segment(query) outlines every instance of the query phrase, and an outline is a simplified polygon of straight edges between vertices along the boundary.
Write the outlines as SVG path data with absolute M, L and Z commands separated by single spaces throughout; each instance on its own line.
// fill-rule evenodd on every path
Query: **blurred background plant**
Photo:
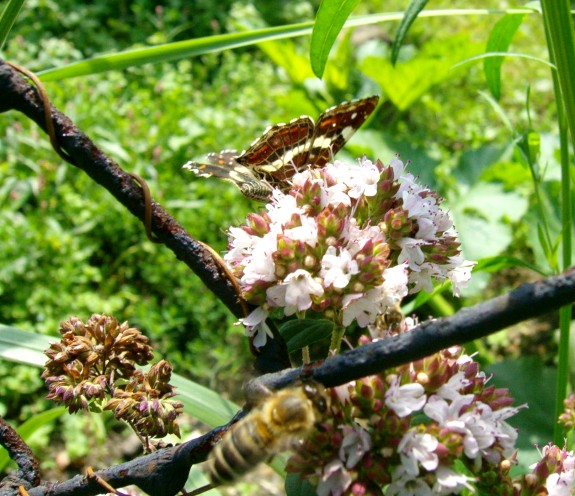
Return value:
M 304 113 L 316 118 L 326 107 L 357 97 L 379 93 L 384 101 L 366 128 L 359 131 L 342 155 L 380 158 L 387 163 L 399 151 L 402 159 L 411 161 L 410 170 L 445 197 L 461 239 L 464 258 L 481 262 L 461 300 L 439 293 L 416 310 L 421 317 L 446 315 L 557 269 L 560 176 L 556 111 L 549 67 L 539 61 L 515 57 L 505 58 L 500 100 L 488 95 L 483 63 L 456 64 L 486 51 L 486 41 L 501 15 L 464 15 L 419 18 L 411 28 L 394 67 L 388 62 L 397 22 L 373 24 L 346 31 L 337 41 L 321 81 L 314 77 L 309 64 L 309 37 L 296 38 L 73 78 L 43 78 L 52 102 L 125 169 L 146 179 L 154 197 L 194 236 L 218 250 L 225 250 L 227 226 L 237 225 L 254 206 L 231 185 L 218 180 L 197 178 L 181 169 L 182 163 L 225 148 L 245 149 L 270 123 L 285 122 Z M 0 116 L 0 323 L 55 336 L 60 322 L 74 315 L 86 320 L 93 312 L 112 314 L 143 330 L 178 372 L 241 402 L 241 385 L 252 367 L 247 341 L 223 305 L 169 251 L 144 239 L 142 224 L 85 175 L 60 160 L 36 125 L 15 111 Z M 24 5 L 0 56 L 38 72 L 108 53 L 218 34 L 313 20 L 319 1 L 152 2 L 148 0 L 79 3 L 30 0 Z M 496 374 L 496 384 L 510 388 L 518 403 L 538 398 L 516 417 L 521 429 L 519 447 L 530 449 L 534 460 L 533 442 L 551 441 L 554 421 L 547 408 L 553 401 L 556 320 L 553 316 L 499 333 L 465 348 L 467 352 L 482 351 L 476 359 Z M 18 425 L 47 408 L 38 369 L 0 361 L 0 414 Z M 545 59 L 548 54 L 540 15 L 522 15 L 512 39 L 512 50 Z M 67 443 L 67 462 L 58 467 L 76 470 L 102 449 L 104 425 L 87 422 L 78 432 L 86 435 L 84 443 Z M 528 142 L 539 148 L 539 157 L 531 171 L 518 145 Z M 380 13 L 381 3 L 371 0 L 360 3 L 353 15 Z M 38 445 L 46 447 L 47 436 L 56 436 L 59 448 L 67 440 L 46 423 Z M 482 8 L 509 8 L 508 2 L 484 1 Z M 388 12 L 404 10 L 405 2 L 386 2 Z M 53 468 L 55 457 L 41 457 L 46 469 Z M 433 6 L 447 10 L 457 3 L 445 1 Z M 61 420 L 77 430 L 78 417 Z

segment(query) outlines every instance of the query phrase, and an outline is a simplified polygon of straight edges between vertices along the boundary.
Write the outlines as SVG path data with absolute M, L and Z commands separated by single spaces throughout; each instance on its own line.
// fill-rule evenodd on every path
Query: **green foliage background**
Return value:
M 279 41 L 172 62 L 45 83 L 52 102 L 65 113 L 125 170 L 141 175 L 148 183 L 154 197 L 195 237 L 222 251 L 226 245 L 225 228 L 240 223 L 253 205 L 228 183 L 194 177 L 180 168 L 184 162 L 224 148 L 244 149 L 267 125 L 307 114 L 315 117 L 326 108 L 347 99 L 374 94 L 382 94 L 383 104 L 367 127 L 359 132 L 347 149 L 349 156 L 364 153 L 388 162 L 396 152 L 412 162 L 411 169 L 445 197 L 460 233 L 465 257 L 474 261 L 498 256 L 497 274 L 478 273 L 462 301 L 442 296 L 432 299 L 421 315 L 447 313 L 499 293 L 537 275 L 525 265 L 546 274 L 557 267 L 557 256 L 542 250 L 540 228 L 543 212 L 555 243 L 559 232 L 557 140 L 556 118 L 549 69 L 537 61 L 515 58 L 505 59 L 500 101 L 489 98 L 481 63 L 453 66 L 483 52 L 497 16 L 461 16 L 419 19 L 411 29 L 395 67 L 388 61 L 396 23 L 383 23 L 344 32 L 332 52 L 322 81 L 313 77 L 309 63 L 309 38 Z M 167 249 L 146 241 L 141 224 L 80 171 L 61 161 L 42 132 L 24 117 L 13 112 L 0 116 L 0 322 L 24 329 L 55 335 L 60 321 L 74 315 L 86 320 L 94 312 L 111 314 L 145 330 L 160 354 L 173 362 L 176 371 L 241 400 L 241 386 L 251 367 L 246 339 L 226 310 Z M 88 3 L 28 0 L 0 56 L 37 72 L 104 53 L 235 31 L 313 20 L 319 2 L 243 1 L 100 1 Z M 37 370 L 0 361 L 0 384 L 0 414 L 20 422 L 45 408 Z M 540 16 L 526 15 L 512 41 L 513 50 L 543 57 L 547 56 Z M 535 199 L 532 175 L 517 147 L 532 129 L 541 140 L 539 203 Z M 361 2 L 354 14 L 378 13 L 381 2 Z M 497 360 L 491 349 L 483 349 L 482 359 L 488 364 Z M 387 11 L 403 9 L 402 2 L 385 2 Z M 492 346 L 506 339 L 499 336 L 489 340 Z M 446 2 L 433 8 L 456 6 L 456 2 Z M 481 7 L 501 7 L 494 0 Z

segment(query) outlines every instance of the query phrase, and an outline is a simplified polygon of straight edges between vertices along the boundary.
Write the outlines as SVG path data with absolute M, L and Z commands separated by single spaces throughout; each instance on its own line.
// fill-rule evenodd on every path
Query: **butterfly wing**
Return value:
M 308 162 L 315 167 L 321 167 L 332 160 L 335 155 L 339 152 L 355 132 L 359 129 L 374 110 L 377 105 L 379 99 L 378 95 L 366 98 L 343 103 L 326 110 L 318 119 L 316 123 L 309 155 Z
M 314 121 L 309 117 L 303 116 L 286 124 L 279 124 L 271 127 L 245 151 L 236 158 L 238 162 L 250 168 L 257 174 L 261 174 L 263 178 L 271 184 L 276 184 L 285 180 L 294 174 L 297 170 L 308 162 L 308 157 L 314 130 Z
M 239 154 L 231 149 L 208 155 L 208 163 L 189 162 L 183 166 L 201 176 L 216 176 L 234 182 L 245 196 L 260 201 L 268 201 L 273 187 L 285 190 L 289 186 L 288 179 L 305 166 L 322 167 L 334 157 L 374 110 L 379 100 L 378 96 L 343 103 L 329 109 L 321 114 L 316 124 L 309 116 L 303 116 L 285 124 L 278 124 L 267 129 L 262 136 L 253 142 L 249 148 Z
M 207 163 L 199 163 L 191 161 L 185 164 L 183 168 L 191 171 L 202 177 L 209 177 L 214 176 L 234 183 L 244 195 L 258 201 L 267 201 L 271 193 L 272 189 L 269 185 L 257 178 L 250 169 L 238 163 L 236 159 L 239 153 L 234 150 L 224 150 L 217 153 L 211 153 L 207 155 Z

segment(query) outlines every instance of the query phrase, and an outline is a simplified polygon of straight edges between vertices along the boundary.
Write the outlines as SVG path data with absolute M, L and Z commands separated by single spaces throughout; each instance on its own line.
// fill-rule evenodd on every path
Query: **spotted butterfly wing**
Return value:
M 331 108 L 321 114 L 316 123 L 308 116 L 303 116 L 285 124 L 278 124 L 269 128 L 246 150 L 239 154 L 228 150 L 208 155 L 209 164 L 199 164 L 189 161 L 184 167 L 202 176 L 215 176 L 232 181 L 238 186 L 244 195 L 259 201 L 267 201 L 274 187 L 285 190 L 289 187 L 288 179 L 306 166 L 322 167 L 340 150 L 355 132 L 366 120 L 376 107 L 379 97 L 375 96 L 344 103 Z
M 329 109 L 320 115 L 315 125 L 311 118 L 306 116 L 293 120 L 288 124 L 279 124 L 267 129 L 262 137 L 257 140 L 245 151 L 236 158 L 238 162 L 250 168 L 274 186 L 279 187 L 285 186 L 287 179 L 307 165 L 314 167 L 322 167 L 340 150 L 373 111 L 380 97 L 374 96 L 368 98 L 340 104 Z
M 251 146 L 240 154 L 236 159 L 241 164 L 252 169 L 256 173 L 263 175 L 270 183 L 285 180 L 298 170 L 307 164 L 307 159 L 315 127 L 314 122 L 309 116 L 303 116 L 284 124 L 279 124 L 268 128 L 260 138 L 253 142 Z
M 326 163 L 330 162 L 333 158 L 344 146 L 347 142 L 371 114 L 377 105 L 379 98 L 378 96 L 371 97 L 332 107 L 320 115 L 315 125 L 314 133 L 306 162 L 315 167 L 323 167 Z
M 207 163 L 198 163 L 190 161 L 182 167 L 192 171 L 201 177 L 208 177 L 215 176 L 234 183 L 246 197 L 261 201 L 266 201 L 271 194 L 272 190 L 271 186 L 262 181 L 254 175 L 250 169 L 240 164 L 235 160 L 239 153 L 234 150 L 224 150 L 220 152 L 207 154 Z

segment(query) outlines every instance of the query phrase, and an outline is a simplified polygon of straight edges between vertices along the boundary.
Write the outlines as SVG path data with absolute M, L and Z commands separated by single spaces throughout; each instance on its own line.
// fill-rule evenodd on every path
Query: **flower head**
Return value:
M 428 189 L 418 184 L 414 176 L 406 172 L 404 164 L 396 157 L 388 166 L 364 158 L 355 164 L 337 161 L 322 168 L 311 168 L 293 175 L 289 194 L 275 190 L 271 202 L 262 214 L 250 214 L 242 228 L 230 228 L 228 252 L 224 258 L 239 281 L 244 299 L 268 312 L 279 307 L 286 316 L 311 310 L 322 314 L 345 328 L 355 321 L 361 327 L 366 327 L 388 308 L 395 305 L 410 292 L 432 289 L 432 281 L 450 279 L 456 294 L 467 283 L 472 265 L 461 258 L 452 223 L 447 213 L 440 208 L 441 198 Z M 251 335 L 258 335 L 260 345 L 267 334 L 251 330 Z
M 513 461 L 516 433 L 505 421 L 519 410 L 508 406 L 509 394 L 487 385 L 487 377 L 480 371 L 477 363 L 460 348 L 452 347 L 420 361 L 391 369 L 379 375 L 362 378 L 347 385 L 347 394 L 343 394 L 340 387 L 332 396 L 330 416 L 288 463 L 288 471 L 295 471 L 317 483 L 318 494 L 332 494 L 353 495 L 355 490 L 373 490 L 373 494 L 381 494 L 381 489 L 387 486 L 386 495 L 405 495 L 461 494 L 466 491 L 483 491 L 487 494 L 508 494 L 512 486 L 508 473 Z M 570 477 L 565 462 L 559 485 Z M 336 483 L 343 483 L 336 491 Z

